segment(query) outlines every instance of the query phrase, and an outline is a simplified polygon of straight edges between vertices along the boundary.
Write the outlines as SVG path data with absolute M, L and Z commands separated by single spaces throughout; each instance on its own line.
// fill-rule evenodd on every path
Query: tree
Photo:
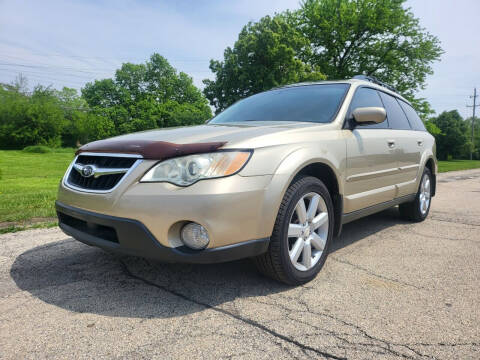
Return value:
M 425 121 L 424 123 L 426 128 L 428 132 L 436 138 L 440 135 L 441 135 L 441 130 L 431 121 Z
M 64 87 L 61 91 L 55 90 L 54 94 L 58 102 L 60 108 L 62 109 L 65 122 L 62 133 L 62 146 L 76 147 L 81 144 L 115 135 L 115 128 L 113 122 L 109 119 L 91 110 L 85 100 L 79 95 L 75 89 Z
M 470 148 L 470 142 L 468 134 L 468 124 L 461 117 L 457 110 L 451 111 L 444 111 L 437 117 L 430 120 L 432 123 L 440 129 L 441 133 L 436 135 L 437 153 L 437 157 L 441 160 L 446 160 L 451 158 L 456 159 L 465 157 Z
M 183 72 L 179 73 L 169 64 L 167 60 L 158 54 L 153 54 L 145 64 L 124 63 L 116 72 L 114 79 L 97 80 L 93 83 L 88 83 L 82 90 L 83 97 L 94 113 L 109 121 L 113 124 L 116 134 L 120 134 L 135 131 L 164 127 L 198 124 L 203 122 L 211 117 L 211 111 L 203 94 L 194 86 L 191 78 Z
M 411 101 L 425 120 L 428 116 L 430 111 L 423 99 L 414 100 L 416 91 L 424 88 L 427 75 L 434 73 L 430 64 L 438 60 L 443 52 L 436 37 L 430 34 L 419 25 L 419 21 L 408 8 L 404 7 L 405 0 L 381 0 L 377 1 L 365 0 L 306 0 L 299 11 L 295 12 L 296 21 L 311 44 L 311 56 L 305 55 L 309 62 L 318 66 L 330 79 L 340 79 L 352 77 L 356 74 L 363 74 L 376 77 L 385 82 L 390 84 Z
M 75 89 L 65 87 L 61 90 L 56 90 L 51 88 L 38 85 L 30 92 L 27 85 L 28 81 L 25 77 L 19 77 L 13 84 L 0 84 L 0 148 L 9 149 L 20 149 L 32 145 L 44 145 L 52 147 L 67 146 L 74 147 L 84 143 L 114 135 L 115 129 L 111 120 L 91 110 L 84 99 L 80 97 Z
M 266 73 L 285 67 L 290 68 L 292 62 L 303 64 L 304 68 L 320 71 L 330 79 L 346 79 L 358 74 L 374 76 L 396 87 L 398 91 L 410 100 L 425 120 L 431 111 L 424 99 L 415 99 L 416 92 L 424 87 L 427 75 L 432 73 L 432 63 L 438 59 L 442 53 L 438 39 L 420 26 L 418 21 L 409 9 L 404 8 L 405 0 L 305 0 L 299 10 L 278 15 L 272 19 L 265 17 L 257 23 L 249 23 L 242 31 L 233 49 L 226 48 L 223 62 L 211 61 L 211 68 L 216 77 L 215 81 L 206 81 L 205 93 L 213 106 L 222 107 L 224 95 L 229 99 L 230 94 L 240 97 L 266 89 L 268 86 L 249 86 L 266 77 Z M 290 50 L 289 57 L 280 57 L 259 39 L 269 38 L 270 33 L 276 34 L 279 40 L 273 45 L 274 50 L 282 43 Z M 251 65 L 249 57 L 270 60 L 258 63 L 264 66 L 265 72 L 257 72 Z M 284 82 L 297 81 L 294 77 L 289 77 Z M 300 82 L 302 77 L 298 76 Z
M 62 129 L 65 124 L 62 110 L 58 105 L 53 89 L 37 85 L 31 94 L 27 94 L 23 93 L 24 89 L 20 87 L 16 87 L 10 88 L 0 87 L 0 143 L 2 148 L 9 149 L 17 149 L 32 145 L 45 145 L 55 147 L 61 145 L 61 133 Z
M 411 94 L 404 94 L 405 98 L 407 98 L 415 109 L 420 117 L 423 121 L 425 124 L 435 113 L 435 112 L 432 108 L 429 102 L 424 98 L 422 98 L 416 97 Z
M 210 68 L 217 78 L 213 81 L 208 79 L 204 80 L 206 86 L 204 92 L 211 104 L 216 107 L 218 113 L 241 98 L 285 84 L 311 80 L 322 80 L 326 77 L 319 72 L 317 67 L 308 64 L 299 59 L 298 55 L 304 48 L 308 48 L 307 39 L 302 36 L 300 32 L 287 21 L 287 15 L 266 16 L 256 23 L 250 22 L 242 29 L 237 40 L 232 48 L 228 47 L 225 51 L 223 61 L 210 60 Z

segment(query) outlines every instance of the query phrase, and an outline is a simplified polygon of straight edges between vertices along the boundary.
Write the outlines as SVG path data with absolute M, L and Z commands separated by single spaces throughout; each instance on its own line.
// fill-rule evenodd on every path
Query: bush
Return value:
M 21 149 L 27 146 L 34 145 L 42 145 L 52 147 L 61 146 L 61 132 L 65 122 L 62 109 L 54 95 L 53 91 L 48 88 L 37 86 L 31 95 L 21 93 L 14 91 L 10 91 L 0 88 L 0 147 L 3 149 Z
M 39 145 L 35 145 L 33 146 L 28 146 L 23 149 L 24 152 L 31 153 L 37 153 L 41 154 L 46 153 L 51 153 L 52 151 L 53 150 L 45 146 Z
M 51 149 L 52 152 L 57 153 L 69 153 L 73 154 L 75 153 L 77 149 L 75 148 L 67 147 L 63 147 L 61 148 L 57 148 Z

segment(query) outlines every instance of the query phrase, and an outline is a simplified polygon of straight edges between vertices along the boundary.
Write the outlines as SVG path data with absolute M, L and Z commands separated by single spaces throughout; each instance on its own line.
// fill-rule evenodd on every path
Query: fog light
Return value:
M 183 243 L 187 246 L 194 249 L 202 249 L 206 247 L 209 242 L 209 238 L 207 230 L 201 225 L 197 223 L 191 222 L 182 227 L 181 233 L 181 238 Z

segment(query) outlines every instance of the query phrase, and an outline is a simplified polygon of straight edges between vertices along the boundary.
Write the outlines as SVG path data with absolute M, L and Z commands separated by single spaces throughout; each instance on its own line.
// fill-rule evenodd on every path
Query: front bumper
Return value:
M 136 220 L 101 214 L 69 206 L 57 201 L 56 206 L 60 227 L 65 233 L 86 244 L 99 247 L 110 251 L 153 259 L 164 262 L 209 263 L 225 262 L 259 255 L 267 251 L 269 243 L 269 238 L 245 241 L 236 244 L 201 250 L 193 250 L 184 246 L 174 247 L 163 246 L 152 234 L 142 222 Z
M 275 207 L 278 199 L 276 187 L 272 188 L 272 175 L 242 177 L 244 176 L 236 175 L 224 178 L 204 180 L 187 187 L 180 187 L 167 183 L 141 183 L 140 178 L 157 162 L 144 160 L 129 174 L 122 180 L 114 190 L 106 193 L 91 193 L 73 189 L 62 182 L 59 187 L 57 200 L 66 205 L 95 213 L 135 220 L 143 224 L 160 244 L 166 247 L 178 247 L 184 244 L 180 240 L 180 227 L 190 221 L 198 223 L 205 227 L 209 233 L 210 241 L 208 248 L 216 248 L 255 239 L 270 237 L 276 215 Z

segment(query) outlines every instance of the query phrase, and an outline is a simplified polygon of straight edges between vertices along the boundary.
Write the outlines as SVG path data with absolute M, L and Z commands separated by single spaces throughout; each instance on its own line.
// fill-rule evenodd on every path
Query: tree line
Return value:
M 15 83 L 0 86 L 0 147 L 4 149 L 19 149 L 31 145 L 60 146 L 73 147 L 95 140 L 126 133 L 157 128 L 201 124 L 211 117 L 211 110 L 206 99 L 198 88 L 193 85 L 192 78 L 182 72 L 177 72 L 160 54 L 153 54 L 145 64 L 137 64 L 125 63 L 117 70 L 113 79 L 98 80 L 86 84 L 79 94 L 75 89 L 65 88 L 58 90 L 38 85 L 30 92 L 26 88 L 24 78 L 20 77 Z
M 194 85 L 191 77 L 173 68 L 163 56 L 154 53 L 144 64 L 124 63 L 112 79 L 97 80 L 86 84 L 79 94 L 75 89 L 65 88 L 58 90 L 38 85 L 28 92 L 21 80 L 13 84 L 0 84 L 0 148 L 18 149 L 30 145 L 67 146 L 72 147 L 94 140 L 136 131 L 167 127 L 200 124 L 212 116 L 211 107 L 218 113 L 240 99 L 274 87 L 296 82 L 349 78 L 357 74 L 373 76 L 392 85 L 411 102 L 425 122 L 428 129 L 437 138 L 440 157 L 464 157 L 472 145 L 462 134 L 466 134 L 465 121 L 457 114 L 449 112 L 427 121 L 434 114 L 427 100 L 417 97 L 417 92 L 425 87 L 426 77 L 432 73 L 432 64 L 440 59 L 442 52 L 439 40 L 420 26 L 419 21 L 405 4 L 405 0 L 304 0 L 298 10 L 279 13 L 245 24 L 233 46 L 225 49 L 222 60 L 211 60 L 210 67 L 215 79 L 205 79 L 203 92 Z
M 436 139 L 437 151 L 437 157 L 439 160 L 460 159 L 468 159 L 470 155 L 471 150 L 473 159 L 480 160 L 480 119 L 475 118 L 474 125 L 474 135 L 472 143 L 471 128 L 472 118 L 463 119 L 457 110 L 442 112 L 439 116 L 430 118 L 427 122 L 427 128 Z

